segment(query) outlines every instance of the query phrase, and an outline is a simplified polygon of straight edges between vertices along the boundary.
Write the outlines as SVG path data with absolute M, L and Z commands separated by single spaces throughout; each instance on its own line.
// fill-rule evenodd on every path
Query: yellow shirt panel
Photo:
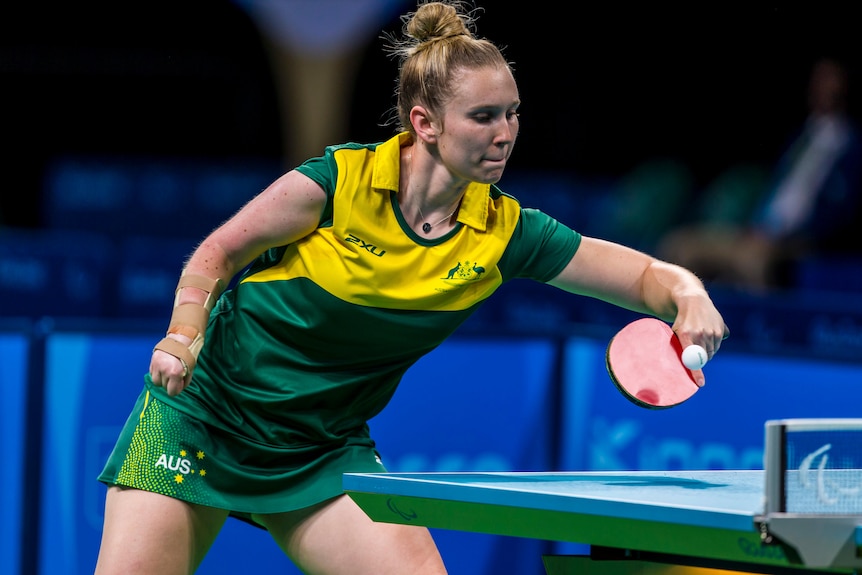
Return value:
M 360 305 L 391 309 L 456 311 L 468 308 L 489 296 L 503 282 L 497 264 L 517 223 L 521 208 L 514 199 L 504 195 L 492 200 L 488 184 L 470 184 L 459 210 L 457 228 L 442 238 L 429 241 L 417 236 L 404 222 L 393 196 L 398 191 L 400 135 L 374 148 L 339 148 L 331 155 L 337 167 L 337 180 L 333 194 L 333 218 L 331 226 L 319 228 L 305 238 L 288 247 L 280 263 L 246 278 L 247 282 L 290 280 L 299 277 L 309 278 L 326 291 L 343 300 Z

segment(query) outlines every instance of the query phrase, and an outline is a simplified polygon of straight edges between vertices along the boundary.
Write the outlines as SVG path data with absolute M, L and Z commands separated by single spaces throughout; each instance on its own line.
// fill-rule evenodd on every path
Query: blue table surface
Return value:
M 754 529 L 754 517 L 763 512 L 764 472 L 759 470 L 718 470 L 712 471 L 566 472 L 402 473 L 344 474 L 344 489 L 349 491 L 506 506 L 674 523 L 749 531 Z

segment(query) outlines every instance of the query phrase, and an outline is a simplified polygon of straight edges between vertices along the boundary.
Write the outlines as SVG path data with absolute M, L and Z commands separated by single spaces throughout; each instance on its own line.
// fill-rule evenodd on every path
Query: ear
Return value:
M 414 130 L 418 138 L 428 144 L 435 144 L 440 130 L 438 124 L 434 119 L 432 115 L 425 107 L 417 105 L 411 109 L 409 117 Z

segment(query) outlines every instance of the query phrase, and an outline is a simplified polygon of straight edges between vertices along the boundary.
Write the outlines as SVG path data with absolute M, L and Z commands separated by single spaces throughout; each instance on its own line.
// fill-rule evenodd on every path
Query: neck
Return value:
M 451 227 L 451 219 L 457 212 L 460 205 L 461 195 L 452 203 L 440 206 L 430 206 L 422 201 L 428 198 L 415 190 L 417 185 L 413 185 L 413 156 L 411 148 L 406 148 L 403 156 L 400 183 L 400 203 L 402 207 L 402 213 L 413 213 L 412 221 L 414 230 L 419 231 L 426 235 L 431 234 L 432 230 Z

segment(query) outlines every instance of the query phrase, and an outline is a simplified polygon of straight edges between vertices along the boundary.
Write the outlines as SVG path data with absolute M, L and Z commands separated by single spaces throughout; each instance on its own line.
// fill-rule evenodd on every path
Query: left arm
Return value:
M 679 266 L 665 262 L 633 249 L 600 239 L 583 237 L 579 248 L 567 265 L 549 284 L 569 292 L 596 298 L 630 310 L 655 316 L 672 323 L 673 330 L 677 335 L 683 348 L 691 344 L 702 345 L 711 359 L 730 332 L 721 315 L 713 303 L 700 279 L 693 273 Z

